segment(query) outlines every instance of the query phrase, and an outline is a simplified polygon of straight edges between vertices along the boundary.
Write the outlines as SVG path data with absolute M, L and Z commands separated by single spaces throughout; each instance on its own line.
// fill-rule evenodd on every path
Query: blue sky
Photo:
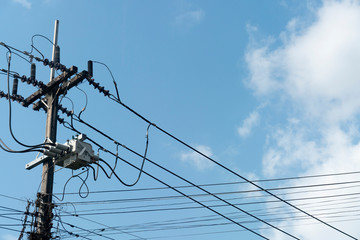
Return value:
M 67 66 L 75 65 L 81 70 L 86 69 L 88 60 L 102 61 L 109 66 L 117 82 L 121 99 L 127 104 L 153 122 L 234 171 L 251 180 L 353 172 L 360 170 L 359 125 L 360 101 L 358 96 L 360 48 L 360 2 L 355 0 L 331 1 L 259 0 L 235 1 L 102 1 L 8 0 L 3 2 L 0 12 L 0 41 L 19 49 L 29 51 L 33 34 L 41 34 L 52 39 L 55 18 L 60 21 L 58 42 L 61 49 L 61 62 Z M 101 225 L 90 221 L 96 221 L 111 227 L 117 226 L 117 232 L 106 229 L 113 239 L 239 239 L 262 239 L 223 219 L 206 221 L 214 226 L 171 229 L 141 232 L 153 222 L 180 221 L 183 228 L 191 219 L 200 224 L 204 219 L 216 217 L 211 211 L 201 208 L 130 213 L 84 215 L 88 220 L 65 215 L 75 210 L 99 213 L 105 210 L 111 212 L 139 209 L 180 206 L 195 207 L 189 200 L 178 198 L 176 192 L 168 190 L 135 191 L 131 192 L 91 193 L 103 190 L 129 190 L 114 178 L 109 180 L 101 172 L 96 182 L 89 176 L 87 183 L 90 193 L 84 200 L 78 194 L 66 195 L 64 201 L 55 200 L 59 205 L 57 212 L 65 222 L 100 233 Z M 240 181 L 236 177 L 151 127 L 149 131 L 148 158 L 197 184 L 207 184 Z M 342 234 L 311 219 L 295 220 L 301 215 L 257 192 L 244 194 L 231 192 L 254 190 L 253 186 L 244 184 L 206 187 L 213 193 L 229 192 L 223 196 L 234 204 L 259 201 L 263 203 L 244 205 L 244 209 L 267 219 L 274 217 L 274 209 L 282 208 L 281 219 L 270 222 L 301 239 L 350 239 Z M 87 95 L 87 106 L 81 117 L 139 153 L 144 153 L 147 124 L 119 105 L 102 96 L 85 82 L 80 87 Z M 0 150 L 1 173 L 0 205 L 24 211 L 27 202 L 14 200 L 8 197 L 34 201 L 41 180 L 41 166 L 29 171 L 24 169 L 24 165 L 36 158 L 36 154 L 10 154 Z M 17 138 L 28 144 L 38 144 L 44 140 L 45 114 L 26 109 L 13 102 L 12 107 L 13 130 Z M 326 203 L 308 201 L 293 201 L 315 215 L 322 216 L 337 227 L 359 239 L 358 205 L 353 208 L 354 216 L 332 217 L 321 212 Z M 260 183 L 266 188 L 289 187 L 328 183 L 353 182 L 359 177 L 355 173 L 322 178 L 310 178 Z M 356 184 L 340 189 L 321 188 L 316 191 L 305 191 L 295 194 L 289 189 L 275 192 L 286 198 L 324 197 L 328 193 L 342 195 L 360 193 Z M 8 128 L 8 101 L 1 99 L 0 138 L 14 149 L 22 149 L 10 136 Z M 82 91 L 73 88 L 61 104 L 78 113 L 86 105 L 86 97 Z M 243 224 L 270 239 L 292 239 L 284 234 L 256 221 Z M 187 184 L 145 162 L 145 170 L 174 187 Z M 114 88 L 110 74 L 102 65 L 94 65 L 94 78 L 114 94 Z M 59 169 L 55 175 L 54 192 L 61 193 L 72 172 L 67 169 Z M 112 151 L 116 151 L 116 145 L 82 125 L 76 124 L 78 128 Z M 124 163 L 119 163 L 118 173 L 127 183 L 135 180 L 138 172 Z M 29 76 L 29 63 L 13 55 L 10 69 Z M 51 58 L 51 43 L 37 36 L 33 43 L 47 58 Z M 162 187 L 160 183 L 144 175 L 134 189 Z M 254 220 L 238 213 L 229 207 L 215 207 L 218 211 L 235 219 Z M 49 81 L 49 69 L 37 62 L 37 78 L 45 82 Z M 58 129 L 58 142 L 64 142 L 75 134 L 59 124 Z M 0 228 L 0 240 L 17 240 L 18 232 Z M 140 167 L 141 159 L 120 148 L 118 154 Z M 350 199 L 339 199 L 330 203 L 343 211 L 352 207 Z M 66 193 L 77 193 L 82 182 L 75 178 L 66 185 Z M 20 83 L 19 94 L 27 96 L 37 89 Z M 106 201 L 145 197 L 155 200 L 110 203 Z M 0 68 L 6 68 L 6 48 L 1 48 Z M 0 75 L 0 90 L 7 91 L 6 76 Z M 113 166 L 115 158 L 100 151 L 100 155 Z M 0 226 L 20 223 L 2 217 Z M 211 205 L 214 198 L 197 196 L 198 200 Z M 184 188 L 186 194 L 200 194 L 199 190 Z M 68 236 L 63 227 L 59 226 L 61 237 Z M 89 201 L 107 202 L 105 204 L 83 204 Z M 159 200 L 165 196 L 175 196 L 168 200 Z M 68 231 L 80 231 L 65 225 Z M 20 226 L 8 226 L 19 231 Z M 135 235 L 123 232 L 132 230 Z

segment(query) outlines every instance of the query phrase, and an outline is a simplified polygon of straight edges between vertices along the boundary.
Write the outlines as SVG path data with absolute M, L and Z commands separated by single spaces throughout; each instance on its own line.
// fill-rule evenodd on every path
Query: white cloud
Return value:
M 237 129 L 240 136 L 244 138 L 250 135 L 251 132 L 253 127 L 257 124 L 258 124 L 260 116 L 257 110 L 256 110 L 252 112 L 251 112 L 249 116 L 244 120 L 241 126 Z
M 323 2 L 322 6 L 315 11 L 315 16 L 307 26 L 299 26 L 300 19 L 290 21 L 286 29 L 279 35 L 280 45 L 273 47 L 271 41 L 265 41 L 260 44 L 251 42 L 245 57 L 250 71 L 249 78 L 247 84 L 253 89 L 255 94 L 263 99 L 276 99 L 277 103 L 283 104 L 283 112 L 288 120 L 283 124 L 276 123 L 270 128 L 263 158 L 263 171 L 266 176 L 292 175 L 312 175 L 317 174 L 355 171 L 360 169 L 360 135 L 358 129 L 360 129 L 360 99 L 358 91 L 360 87 L 360 69 L 358 65 L 360 61 L 360 1 L 354 0 L 329 0 Z M 292 226 L 285 229 L 302 239 L 347 239 L 349 238 L 321 224 L 300 225 L 296 223 Z M 344 231 L 359 237 L 359 220 L 344 222 L 338 222 L 334 225 Z M 283 235 L 273 232 L 271 238 L 278 239 L 285 239 Z M 298 185 L 310 184 L 304 180 L 300 180 L 293 184 Z M 351 190 L 339 189 L 337 194 L 345 194 Z M 309 193 L 303 193 L 303 197 L 310 197 Z M 320 182 L 313 179 L 311 183 L 315 184 Z M 309 209 L 310 213 L 315 210 Z
M 18 3 L 24 7 L 28 9 L 30 9 L 32 5 L 32 3 L 27 0 L 11 0 L 15 3 Z
M 188 11 L 177 16 L 175 20 L 175 24 L 189 28 L 195 25 L 200 23 L 205 17 L 205 12 L 201 9 L 197 10 Z
M 360 85 L 358 78 L 360 71 L 356 63 L 360 61 L 360 31 L 358 27 L 360 23 L 359 6 L 353 1 L 346 1 L 342 3 L 335 1 L 327 1 L 322 8 L 318 11 L 317 20 L 314 24 L 305 29 L 297 29 L 293 26 L 286 31 L 287 40 L 282 47 L 270 51 L 269 45 L 249 50 L 246 56 L 251 74 L 249 85 L 260 95 L 265 95 L 280 90 L 298 104 L 302 104 L 309 115 L 318 117 L 322 116 L 335 121 L 345 120 L 359 112 L 360 100 L 357 96 L 357 90 Z
M 188 151 L 190 152 L 185 152 L 181 153 L 180 158 L 183 162 L 186 162 L 194 166 L 199 170 L 206 170 L 213 167 L 214 164 L 209 160 L 197 153 L 193 151 Z M 211 148 L 207 146 L 203 145 L 200 145 L 196 147 L 197 150 L 209 157 L 212 157 L 213 155 Z

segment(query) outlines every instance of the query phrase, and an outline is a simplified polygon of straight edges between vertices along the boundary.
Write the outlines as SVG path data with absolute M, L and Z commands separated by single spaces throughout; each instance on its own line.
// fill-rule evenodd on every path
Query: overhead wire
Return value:
M 295 239 L 299 239 L 294 236 L 281 229 L 279 229 L 275 226 L 269 223 L 244 210 L 217 196 L 187 180 L 165 168 L 159 165 L 147 158 L 146 160 L 164 170 L 168 172 L 189 184 L 193 185 L 203 191 L 222 201 L 231 206 L 263 223 L 273 227 L 275 229 Z M 152 175 L 148 173 L 143 170 L 143 173 L 157 181 L 161 183 L 175 191 L 189 199 L 197 203 L 203 207 L 208 209 L 230 221 L 237 225 L 246 229 L 262 238 L 267 239 L 266 237 L 258 233 L 243 225 L 239 224 L 235 221 L 230 218 L 211 208 L 199 201 L 189 196 L 183 192 L 173 187 L 167 183 Z M 119 159 L 131 166 L 139 170 L 140 168 L 120 157 Z M 93 140 L 88 137 L 88 140 L 92 142 L 96 145 L 104 150 L 104 148 Z M 70 129 L 78 133 L 81 133 L 75 129 L 74 126 L 69 124 Z M 105 151 L 111 154 L 111 155 L 115 156 L 117 155 L 108 150 Z M 100 162 L 108 163 L 100 158 Z M 118 175 L 113 171 L 115 176 Z M 137 154 L 141 156 L 138 152 Z M 113 169 L 109 166 L 111 170 Z
M 25 144 L 19 141 L 15 136 L 12 129 L 12 111 L 10 95 L 10 75 L 11 57 L 12 52 L 10 48 L 10 47 L 3 43 L 1 45 L 5 47 L 9 52 L 9 56 L 7 60 L 8 65 L 7 68 L 7 86 L 8 94 L 7 92 L 8 97 L 9 109 L 9 130 L 12 137 L 18 144 L 28 148 L 32 148 L 32 150 L 38 148 L 46 148 L 48 144 L 52 145 L 54 144 L 48 143 L 44 144 L 30 145 Z M 39 149 L 38 151 L 43 151 Z
M 32 54 L 34 48 L 42 57 L 42 59 L 45 59 L 44 55 L 34 46 L 34 38 L 37 37 L 41 37 L 45 39 L 50 42 L 54 47 L 56 45 L 47 37 L 43 35 L 40 34 L 36 34 L 32 36 L 31 41 L 31 47 L 30 54 Z
M 169 226 L 185 224 L 192 223 L 198 223 L 203 222 L 207 223 L 210 221 L 224 220 L 218 216 L 208 215 L 205 216 L 201 216 L 197 217 L 187 218 L 178 219 L 147 222 L 125 226 L 121 226 L 127 229 L 143 228 L 147 229 L 148 228 L 161 226 L 165 228 Z M 326 216 L 337 214 L 344 214 L 344 213 L 348 214 L 349 212 L 354 213 L 358 209 L 354 208 L 353 210 L 345 211 L 340 211 L 335 207 L 331 208 L 325 208 L 320 210 L 321 214 Z M 271 216 L 269 217 L 275 216 L 278 218 L 284 215 L 288 217 L 291 214 L 295 214 L 294 218 L 295 217 L 299 217 L 303 218 L 305 216 L 296 216 L 296 212 L 298 214 L 299 214 L 296 210 L 292 210 L 292 212 L 280 212 L 274 208 L 274 211 L 261 214 L 261 216 Z M 242 219 L 246 216 L 239 216 L 239 213 L 231 212 L 226 214 L 236 217 L 238 219 Z M 328 210 L 338 210 L 335 212 L 323 212 Z M 347 209 L 352 208 L 352 206 L 348 206 Z M 296 220 L 301 218 L 295 218 L 291 220 Z M 259 209 L 257 210 L 262 211 L 264 209 Z M 341 215 L 345 217 L 349 215 Z M 251 210 L 252 212 L 256 210 Z
M 162 201 L 163 203 L 140 205 L 118 207 L 96 208 L 87 209 L 78 211 L 79 214 L 95 212 L 94 214 L 98 213 L 100 214 L 106 211 L 111 211 L 110 215 L 111 214 L 115 214 L 115 209 L 116 211 L 123 210 L 127 210 L 120 213 L 132 213 L 132 209 L 137 209 L 134 211 L 139 212 L 161 211 L 164 210 L 184 210 L 200 208 L 197 206 L 192 206 L 192 204 L 188 202 L 180 202 L 178 201 L 174 202 L 172 201 L 168 203 L 163 201 L 169 201 L 175 198 L 159 197 L 152 197 L 154 198 L 140 199 L 123 199 L 123 201 L 118 201 L 106 200 L 100 201 L 79 203 L 82 205 L 87 205 L 91 204 L 93 205 L 98 203 L 103 204 L 107 206 L 111 204 L 126 204 L 146 201 L 157 202 Z M 315 211 L 320 210 L 317 205 L 323 206 L 322 202 L 323 203 L 327 202 L 326 206 L 339 205 L 344 205 L 349 203 L 353 203 L 359 200 L 359 197 L 355 198 L 350 198 L 328 201 L 324 201 L 310 202 L 304 200 L 318 200 L 315 197 L 311 199 L 294 199 L 294 201 L 302 201 L 305 203 L 299 203 L 299 205 L 307 207 L 308 210 L 313 208 L 310 206 L 316 207 Z M 238 202 L 234 205 L 243 206 L 248 205 L 269 204 L 275 202 L 269 202 L 265 200 L 260 201 L 252 202 Z M 217 204 L 218 200 L 203 200 L 202 203 L 216 203 L 216 205 L 210 205 L 216 207 L 224 207 L 228 205 L 222 204 Z M 265 208 L 269 211 L 275 209 L 282 209 L 282 206 L 270 207 Z M 243 200 L 242 196 L 235 198 L 227 198 L 228 201 L 233 200 Z M 248 211 L 255 212 L 261 211 L 264 209 L 252 209 Z M 80 205 L 75 202 L 73 202 L 74 205 Z M 347 206 L 342 206 L 342 208 L 347 208 Z M 193 194 L 189 196 L 195 197 Z M 356 199 L 358 200 L 351 200 Z M 342 202 L 335 202 L 340 201 Z
M 70 216 L 75 216 L 75 217 L 97 225 L 105 227 L 109 229 L 114 229 L 115 231 L 115 228 L 114 228 L 110 226 L 105 224 L 98 221 L 97 221 L 75 214 Z M 146 240 L 146 238 L 143 238 L 135 234 L 129 233 L 127 231 L 116 229 L 117 233 L 118 232 L 122 234 L 125 234 L 137 238 L 135 239 L 139 239 Z M 59 210 L 68 214 L 72 214 L 67 211 L 61 210 Z
M 52 196 L 53 196 L 60 201 L 63 201 L 64 199 L 66 187 L 68 183 L 69 183 L 71 179 L 75 178 L 79 178 L 82 182 L 81 186 L 80 184 L 78 195 L 82 198 L 86 198 L 89 194 L 89 189 L 86 183 L 86 181 L 88 178 L 89 172 L 88 167 L 87 169 L 83 171 L 80 173 L 74 175 L 73 173 L 65 183 L 63 187 L 63 190 L 62 197 L 60 198 L 53 194 Z M 83 196 L 81 190 L 83 186 L 85 186 L 87 190 L 85 193 L 85 196 Z M 84 180 L 80 175 L 86 172 L 87 174 L 85 178 Z
M 329 186 L 344 185 L 349 184 L 360 183 L 360 181 L 357 180 L 353 181 L 338 182 L 326 183 L 322 183 L 306 185 L 287 186 L 268 188 L 267 189 L 272 191 L 287 190 L 292 189 L 305 188 L 322 187 Z M 96 193 L 110 193 L 131 192 L 144 191 L 165 190 L 169 188 L 162 187 L 154 187 L 150 188 L 143 188 L 129 189 L 107 190 L 94 191 L 88 192 L 93 194 Z M 253 189 L 251 190 L 241 190 L 226 192 L 220 192 L 215 194 L 242 194 L 247 193 L 262 192 L 258 189 Z M 206 186 L 226 186 L 236 184 L 239 182 L 227 182 L 229 183 L 209 184 L 199 184 L 197 185 L 203 187 Z M 194 186 L 188 185 L 183 185 L 179 186 L 173 186 L 176 188 L 194 188 Z M 324 191 L 333 190 L 331 189 L 321 189 L 319 190 L 306 190 L 306 192 L 311 192 Z M 339 189 L 350 188 L 355 187 L 359 187 L 360 185 L 356 185 L 354 186 L 350 186 L 337 188 L 334 190 Z M 65 193 L 68 194 L 78 194 L 76 193 Z M 290 191 L 286 194 L 292 194 Z M 202 194 L 203 196 L 207 196 L 207 194 Z M 56 195 L 59 193 L 54 193 L 52 194 Z M 297 193 L 299 192 L 294 192 Z
M 205 158 L 209 160 L 230 173 L 238 177 L 247 182 L 255 187 L 260 189 L 270 195 L 282 202 L 293 208 L 314 219 L 335 230 L 336 231 L 353 239 L 358 239 L 336 227 L 329 224 L 315 216 L 309 213 L 286 201 L 262 187 L 254 182 L 234 171 L 210 157 L 208 156 L 189 144 L 178 138 L 169 132 L 156 125 L 130 107 L 121 101 L 119 97 L 117 98 L 110 93 L 109 98 L 121 105 L 135 115 L 149 124 L 151 124 L 160 131 L 166 135 L 180 143 Z
M 308 213 L 301 209 L 300 210 L 302 211 L 299 211 L 307 214 L 305 215 L 311 216 L 315 219 L 330 227 L 347 236 L 351 238 L 355 238 L 349 234 L 335 227 L 330 225 L 331 224 L 326 224 L 326 222 L 318 218 L 313 216 L 312 214 Z M 99 130 L 91 125 L 87 123 L 81 119 L 78 118 L 74 120 L 76 120 L 82 123 L 101 134 L 114 142 L 118 142 L 116 141 L 108 135 Z M 267 193 L 270 193 L 271 196 L 275 196 L 276 195 L 267 190 L 262 187 L 258 186 L 255 182 L 251 185 L 257 186 L 263 191 Z M 140 154 L 139 154 L 126 146 L 121 144 L 120 146 L 121 146 L 133 153 L 141 157 L 144 157 Z M 294 206 L 295 208 L 295 209 L 299 210 L 300 209 L 289 202 L 280 198 L 281 197 L 276 196 L 276 199 L 281 199 L 281 202 L 288 202 L 286 203 L 290 206 Z M 149 159 L 147 159 L 148 161 L 166 171 L 168 170 L 166 169 L 152 161 L 149 161 Z M 250 180 L 247 179 L 241 176 L 243 180 L 249 183 Z M 158 128 L 156 125 L 150 122 L 148 123 L 151 124 Z M 240 175 L 236 173 L 236 174 L 240 176 Z
M 115 89 L 117 96 L 118 97 L 116 97 L 118 101 L 121 101 L 120 98 L 117 85 L 116 81 L 113 75 L 111 70 L 110 69 L 105 63 L 93 60 L 91 61 L 94 63 L 95 63 L 105 66 L 106 68 L 109 72 L 112 78 Z
M 157 181 L 172 189 L 182 195 L 185 196 L 191 200 L 195 202 L 204 207 L 228 220 L 241 227 L 245 229 L 262 238 L 267 239 L 266 237 L 241 224 L 238 223 L 230 218 L 211 208 L 200 202 L 195 199 L 188 196 L 184 193 L 179 190 L 174 188 L 165 182 L 148 173 L 144 170 L 143 173 Z M 65 125 L 65 122 L 63 122 L 63 125 L 71 130 L 76 132 L 79 134 L 80 132 L 75 129 L 72 125 L 68 124 L 68 126 Z M 119 159 L 131 166 L 139 170 L 141 169 L 137 167 L 131 163 L 122 158 L 119 157 Z M 93 140 L 88 137 L 88 140 L 92 142 L 99 147 L 103 149 L 105 149 L 99 144 Z M 115 155 L 115 154 L 109 151 L 107 152 L 111 153 L 114 157 Z M 116 176 L 116 174 L 114 171 L 114 175 Z
M 321 222 L 326 225 L 343 234 L 351 238 L 355 239 L 357 238 L 355 238 L 349 234 L 333 226 L 305 211 L 297 207 L 291 203 L 279 197 L 264 188 L 259 186 L 258 184 L 254 183 L 242 176 L 238 174 L 231 170 L 234 173 L 239 176 L 245 181 L 249 183 L 251 182 L 253 186 L 254 186 L 271 195 L 272 196 L 276 196 L 276 199 L 281 201 L 294 208 L 298 210 L 302 210 L 299 212 L 305 213 L 309 216 Z M 184 181 L 192 185 L 193 185 L 191 182 L 184 178 L 167 169 L 153 161 L 147 158 L 147 162 L 148 161 L 154 165 Z M 110 140 L 114 142 L 118 142 L 112 138 L 108 135 L 89 124 L 81 119 L 78 118 L 74 120 L 76 120 L 92 129 L 106 137 Z M 119 146 L 121 146 L 131 152 L 140 157 L 144 157 L 142 155 L 129 148 L 122 144 Z M 158 128 L 157 126 L 149 121 L 147 122 L 155 127 Z M 201 189 L 201 190 L 206 192 L 207 190 L 197 186 L 197 188 Z M 223 166 L 226 168 L 228 167 Z
M 172 135 L 163 130 L 140 115 L 137 116 L 141 117 L 144 120 L 149 123 L 149 125 L 147 129 L 147 141 L 144 155 L 139 154 L 134 151 L 130 151 L 132 152 L 139 156 L 143 156 L 143 161 L 141 167 L 142 168 L 136 168 L 140 170 L 139 175 L 139 176 L 136 181 L 137 182 L 140 178 L 141 174 L 143 171 L 143 166 L 145 162 L 145 160 L 149 160 L 146 156 L 148 144 L 148 131 L 150 126 L 152 125 L 154 126 L 161 131 L 173 138 L 191 149 L 204 157 L 205 157 L 212 161 L 215 161 L 198 151 L 194 148 L 194 149 L 189 145 L 187 146 L 186 143 L 182 142 L 181 140 L 177 139 Z M 290 206 L 316 220 L 350 237 L 355 239 L 355 238 L 330 225 L 328 225 L 324 222 L 323 222 L 319 219 L 294 206 L 289 203 L 287 204 L 290 205 Z M 241 178 L 246 182 L 251 184 L 260 189 L 259 191 L 263 191 L 267 193 L 281 201 L 284 202 L 284 200 L 282 200 L 276 195 L 269 192 L 267 192 L 272 190 L 262 188 L 256 184 L 254 184 L 254 181 L 247 180 L 247 179 L 240 176 L 239 177 Z M 8 63 L 8 95 L 10 94 L 9 87 L 10 62 L 11 60 L 11 50 L 9 49 L 10 53 Z M 35 146 L 24 145 L 19 142 L 17 143 L 26 147 L 37 149 L 35 148 L 44 147 L 45 145 L 46 144 L 33 145 Z M 115 79 L 113 78 L 114 81 L 117 94 L 117 98 L 118 102 L 126 108 L 121 101 L 117 90 Z M 219 166 L 224 168 L 225 170 L 229 170 L 226 167 L 219 163 L 218 164 Z M 112 173 L 113 175 L 115 169 L 108 165 L 108 166 L 112 171 L 111 175 Z M 137 115 L 137 113 L 129 107 L 128 109 L 130 110 Z M 159 166 L 161 165 L 155 165 L 157 166 L 164 170 L 166 169 Z M 111 71 L 110 70 L 105 64 L 101 63 L 107 67 L 111 74 L 112 75 Z M 116 161 L 118 158 L 118 154 L 116 154 Z M 82 112 L 82 110 L 79 114 L 79 119 Z M 15 137 L 13 135 L 13 138 L 17 141 Z M 103 161 L 106 165 L 108 163 L 104 161 Z M 102 167 L 102 169 L 106 174 L 106 172 Z M 9 123 L 10 125 L 11 119 L 11 118 L 10 118 Z M 172 190 L 176 189 L 173 186 Z M 9 105 L 10 103 L 10 96 L 9 98 Z M 124 161 L 124 158 L 120 160 Z M 9 114 L 10 117 L 12 115 L 10 114 Z M 130 149 L 128 148 L 128 150 L 132 150 Z M 109 152 L 108 150 L 105 151 Z M 114 155 L 114 153 L 111 154 Z M 135 167 L 134 164 L 133 167 Z M 35 34 L 33 37 L 34 38 Z M 153 163 L 155 162 L 150 162 Z M 294 238 L 297 239 L 299 238 Z M 11 108 L 11 104 L 10 107 Z M 10 111 L 11 114 L 11 110 Z

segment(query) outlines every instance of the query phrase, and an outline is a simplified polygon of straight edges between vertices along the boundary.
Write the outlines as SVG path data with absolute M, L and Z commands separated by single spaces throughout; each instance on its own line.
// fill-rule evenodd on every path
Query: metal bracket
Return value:
M 51 158 L 51 157 L 44 155 L 42 156 L 38 158 L 37 158 L 29 163 L 25 165 L 25 168 L 28 170 L 30 170 L 35 167 L 41 164 L 46 161 L 50 158 Z

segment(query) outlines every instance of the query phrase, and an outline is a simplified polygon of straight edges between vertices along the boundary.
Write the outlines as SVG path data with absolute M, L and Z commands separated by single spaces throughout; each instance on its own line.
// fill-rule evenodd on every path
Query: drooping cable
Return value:
M 114 143 L 116 144 L 116 153 L 114 167 L 112 168 L 115 172 L 117 166 L 118 158 L 118 150 L 119 146 L 118 143 Z M 112 176 L 113 172 L 113 170 L 110 174 L 110 178 Z
M 85 101 L 85 105 L 79 113 L 78 116 L 80 117 L 83 112 L 85 111 L 88 104 L 88 97 L 85 91 L 80 88 L 76 86 L 76 88 L 80 91 L 84 93 L 86 102 Z
M 110 74 L 112 78 L 116 93 L 117 97 L 115 98 L 120 102 L 121 102 L 118 90 L 117 84 L 115 79 L 112 73 L 112 72 L 108 66 L 104 63 L 97 61 L 92 60 L 92 62 L 99 64 L 100 64 L 106 67 Z
M 140 155 L 143 159 L 140 169 L 140 171 L 136 179 L 133 183 L 130 184 L 125 182 L 119 177 L 117 177 L 120 182 L 126 186 L 129 187 L 135 186 L 138 182 L 140 180 L 145 163 L 148 149 L 149 141 L 149 129 L 153 124 L 150 123 L 147 128 L 146 133 L 146 140 L 145 151 L 143 156 Z M 80 116 L 73 115 L 76 116 L 76 120 L 72 118 L 72 120 L 78 121 L 82 123 L 86 123 L 85 122 L 81 120 Z M 123 145 L 119 143 L 113 139 L 113 141 L 117 146 L 121 146 Z M 109 166 L 112 170 L 112 172 L 109 176 L 108 178 L 111 178 L 112 175 L 115 169 L 114 169 Z M 119 158 L 117 152 L 115 155 L 116 161 Z M 73 128 L 73 124 L 71 124 L 72 126 Z M 116 168 L 116 163 L 115 166 Z
M 303 210 L 289 202 L 281 198 L 257 184 L 243 176 L 239 174 L 222 164 L 210 157 L 200 151 L 194 147 L 178 138 L 169 132 L 154 124 L 153 124 L 158 130 L 162 132 L 166 135 L 185 146 L 198 154 L 214 163 L 225 170 L 238 177 L 257 188 L 258 188 L 277 199 L 282 202 L 304 214 L 339 232 L 353 239 L 358 239 L 351 235 L 330 224 Z M 153 123 L 117 98 L 110 93 L 109 98 L 121 105 L 135 115 L 149 124 Z
M 7 68 L 7 86 L 8 94 L 7 92 L 9 107 L 9 130 L 12 137 L 18 144 L 28 148 L 38 148 L 47 147 L 46 144 L 30 145 L 25 144 L 20 142 L 14 135 L 12 129 L 12 109 L 11 104 L 10 85 L 10 75 L 11 57 L 12 52 L 11 49 L 5 44 L 0 44 L 9 50 L 9 55 L 7 61 L 8 64 Z
M 157 181 L 163 184 L 173 190 L 184 196 L 189 199 L 205 208 L 217 214 L 222 217 L 239 226 L 265 239 L 269 239 L 264 236 L 241 224 L 226 216 L 212 208 L 193 198 L 184 193 L 168 184 L 167 183 L 152 175 L 143 170 L 143 173 Z M 126 160 L 119 157 L 119 159 L 131 166 L 139 170 L 140 170 L 138 167 L 127 161 Z M 100 160 L 105 163 L 107 162 L 101 159 Z M 297 238 L 293 237 L 296 239 L 299 239 Z
M 65 183 L 63 187 L 62 197 L 60 198 L 55 195 L 52 195 L 60 201 L 63 201 L 64 199 L 66 187 L 68 183 L 69 183 L 71 179 L 75 178 L 79 178 L 82 182 L 82 183 L 79 188 L 79 192 L 78 193 L 81 198 L 86 198 L 89 194 L 89 189 L 86 183 L 86 181 L 88 178 L 89 173 L 89 169 L 87 167 L 87 169 L 83 171 L 80 173 L 70 176 L 70 177 Z M 81 190 L 83 186 L 85 186 L 87 190 L 85 193 L 85 196 L 83 196 Z M 86 172 L 87 174 L 85 178 L 84 180 L 80 175 Z
M 55 46 L 55 45 L 50 39 L 43 35 L 39 34 L 36 34 L 32 36 L 31 41 L 31 46 L 30 55 L 33 51 L 34 48 L 42 57 L 43 60 L 45 58 L 43 54 L 34 46 L 34 38 L 37 37 L 41 37 L 47 40 L 53 45 Z
M 127 150 L 140 157 L 143 157 L 152 164 L 161 169 L 180 179 L 185 182 L 212 196 L 223 202 L 228 205 L 233 207 L 242 212 L 258 220 L 259 221 L 264 223 L 291 237 L 295 239 L 299 239 L 294 236 L 281 229 L 280 229 L 275 226 L 271 224 L 266 222 L 252 214 L 223 199 L 218 196 L 211 193 L 207 190 L 195 184 L 190 181 L 171 171 L 164 167 L 145 157 L 133 150 L 129 148 L 124 145 L 119 143 L 119 145 Z M 82 120 L 80 119 L 75 119 L 77 120 L 96 131 L 105 136 L 108 136 L 101 131 Z M 112 141 L 116 142 L 118 142 L 111 138 Z M 148 129 L 151 125 L 155 125 L 153 124 L 152 124 L 148 126 Z M 119 158 L 123 161 L 125 160 L 123 159 Z M 112 155 L 114 155 L 113 152 Z
M 275 226 L 265 221 L 238 207 L 219 197 L 200 187 L 186 179 L 185 179 L 178 175 L 163 167 L 159 165 L 147 158 L 146 160 L 155 165 L 184 181 L 211 195 L 219 200 L 224 202 L 229 205 L 248 215 L 269 226 L 295 239 L 299 239 L 298 238 Z M 187 198 L 217 214 L 239 226 L 244 228 L 253 233 L 265 239 L 269 239 L 262 235 L 243 225 L 239 223 L 210 207 L 197 200 L 192 197 L 173 187 L 165 182 L 143 170 L 142 171 L 143 173 L 157 181 Z M 87 139 L 110 154 L 116 156 L 114 153 L 104 148 L 99 144 L 90 138 L 88 136 Z M 140 168 L 120 157 L 118 158 L 136 169 L 140 170 Z M 74 126 L 69 125 L 71 130 L 76 132 L 79 134 L 81 133 L 74 128 Z M 105 161 L 101 159 L 100 161 L 104 162 L 108 167 L 112 170 L 111 166 Z M 114 175 L 117 176 L 117 175 L 114 171 Z

